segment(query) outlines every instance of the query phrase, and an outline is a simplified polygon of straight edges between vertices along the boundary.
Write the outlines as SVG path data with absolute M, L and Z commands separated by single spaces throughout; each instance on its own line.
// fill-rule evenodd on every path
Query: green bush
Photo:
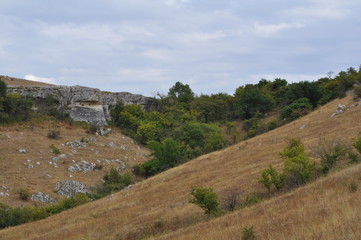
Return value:
M 256 239 L 253 228 L 253 226 L 248 228 L 243 228 L 242 231 L 242 240 L 252 240 Z
M 18 195 L 19 193 L 19 198 L 24 201 L 28 201 L 30 198 L 30 193 L 28 189 L 21 188 L 20 190 L 19 188 Z
M 60 137 L 60 131 L 55 129 L 49 129 L 47 137 L 51 139 L 59 139 Z
M 112 167 L 110 170 L 110 172 L 103 177 L 104 182 L 103 185 L 103 190 L 102 190 L 104 194 L 110 194 L 108 193 L 119 191 L 123 189 L 134 182 L 133 179 L 132 175 L 130 173 L 126 173 L 122 175 L 118 173 L 116 169 Z
M 353 143 L 352 145 L 361 155 L 361 137 L 360 137 L 353 139 Z
M 184 157 L 184 150 L 182 146 L 172 139 L 168 138 L 161 143 L 156 141 L 149 141 L 148 147 L 153 151 L 151 155 L 152 159 L 144 163 L 140 166 L 133 168 L 134 174 L 140 174 L 144 176 L 151 176 L 157 173 L 173 167 L 181 163 Z
M 57 204 L 44 207 L 43 208 L 39 207 L 27 206 L 20 208 L 13 208 L 2 203 L 0 203 L 0 229 L 25 223 L 42 219 L 69 209 L 86 203 L 90 201 L 86 194 L 80 193 L 72 197 L 65 199 Z
M 305 153 L 304 146 L 299 139 L 290 139 L 288 146 L 284 148 L 284 150 L 279 154 L 284 161 L 284 171 L 289 177 L 292 181 L 292 185 L 298 185 L 306 183 L 313 173 L 315 169 L 316 163 L 310 160 L 309 156 Z
M 289 121 L 295 120 L 296 119 L 310 112 L 313 108 L 313 107 L 309 99 L 307 98 L 301 98 L 296 100 L 281 110 L 281 119 L 285 119 Z
M 334 167 L 335 163 L 345 156 L 347 152 L 347 148 L 345 144 L 341 142 L 338 141 L 328 142 L 324 140 L 322 141 L 321 141 L 318 148 L 317 148 L 315 153 L 317 157 L 321 159 L 320 163 L 321 165 L 321 171 L 323 174 L 327 174 L 330 170 L 330 169 Z
M 58 148 L 53 144 L 49 147 L 51 148 L 51 152 L 55 153 L 53 154 L 59 154 L 57 155 L 61 154 L 61 152 L 59 148 Z
M 361 85 L 356 85 L 353 90 L 356 96 L 356 97 L 361 98 Z
M 195 204 L 203 209 L 207 215 L 217 215 L 220 213 L 218 197 L 216 193 L 214 192 L 212 188 L 205 188 L 199 187 L 201 188 L 192 188 L 190 193 L 193 197 L 188 201 L 191 203 Z
M 258 180 L 258 182 L 262 183 L 266 187 L 269 192 L 271 192 L 271 190 L 272 184 L 277 191 L 278 191 L 282 189 L 284 187 L 285 183 L 285 174 L 281 173 L 278 173 L 276 169 L 275 170 L 271 164 L 268 169 L 266 169 L 261 172 L 261 176 Z

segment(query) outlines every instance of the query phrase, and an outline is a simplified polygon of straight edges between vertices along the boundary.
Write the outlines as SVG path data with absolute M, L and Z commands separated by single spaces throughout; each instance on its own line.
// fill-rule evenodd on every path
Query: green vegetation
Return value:
M 190 194 L 191 192 L 192 198 L 188 201 L 191 203 L 195 204 L 203 209 L 207 215 L 212 215 L 216 216 L 220 214 L 219 203 L 217 194 L 215 193 L 214 192 L 212 188 L 203 188 L 199 187 L 201 188 L 192 188 Z
M 130 173 L 126 173 L 122 175 L 120 175 L 116 169 L 112 167 L 110 170 L 110 172 L 103 177 L 104 182 L 103 183 L 103 193 L 105 194 L 109 194 L 113 192 L 120 191 L 134 182 L 133 179 L 132 175 Z
M 243 228 L 242 231 L 242 240 L 252 240 L 256 239 L 256 237 L 254 233 L 253 226 L 248 228 Z
M 90 201 L 86 194 L 80 193 L 72 197 L 65 199 L 57 204 L 44 207 L 27 206 L 20 208 L 13 208 L 2 203 L 0 203 L 0 229 L 5 228 L 10 226 L 14 226 L 29 222 L 38 220 L 43 219 L 54 214 L 56 214 L 74 207 L 81 205 Z
M 275 169 L 270 165 L 268 169 L 266 169 L 261 172 L 261 177 L 257 181 L 263 184 L 264 184 L 268 191 L 271 192 L 271 190 L 272 184 L 277 191 L 278 191 L 282 189 L 284 187 L 285 183 L 285 174 L 281 173 L 278 173 L 276 169 Z
M 333 168 L 337 161 L 341 160 L 340 159 L 346 155 L 348 149 L 347 148 L 345 144 L 339 141 L 328 142 L 324 140 L 322 140 L 316 150 L 316 156 L 321 159 L 320 165 L 321 163 L 320 169 L 323 174 L 326 174 L 331 170 L 329 169 Z

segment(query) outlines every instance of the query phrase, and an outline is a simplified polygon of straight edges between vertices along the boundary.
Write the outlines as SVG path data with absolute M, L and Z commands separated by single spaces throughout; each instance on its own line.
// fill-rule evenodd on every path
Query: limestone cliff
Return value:
M 48 96 L 52 96 L 59 102 L 59 106 L 64 107 L 69 113 L 71 118 L 76 121 L 85 121 L 92 124 L 100 126 L 104 126 L 110 118 L 110 111 L 118 102 L 122 102 L 126 105 L 133 104 L 141 105 L 146 111 L 151 111 L 157 109 L 157 104 L 155 99 L 136 94 L 132 94 L 127 92 L 118 92 L 114 93 L 110 92 L 103 92 L 98 89 L 80 86 L 32 86 L 8 85 L 7 92 L 18 92 L 21 96 L 36 99 L 43 99 Z

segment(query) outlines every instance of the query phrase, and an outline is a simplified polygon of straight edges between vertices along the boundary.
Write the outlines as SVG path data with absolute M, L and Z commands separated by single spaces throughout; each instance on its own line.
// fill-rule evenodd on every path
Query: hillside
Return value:
M 356 197 L 360 195 L 359 189 L 352 196 L 348 191 L 349 181 L 359 181 L 358 175 L 361 169 L 358 165 L 350 166 L 346 169 L 328 176 L 294 191 L 259 204 L 213 220 L 209 221 L 198 207 L 188 203 L 190 187 L 195 186 L 212 187 L 222 199 L 231 191 L 241 192 L 243 197 L 252 192 L 264 189 L 256 180 L 262 170 L 271 164 L 280 169 L 283 164 L 277 153 L 285 146 L 288 138 L 301 138 L 308 152 L 317 146 L 321 138 L 330 140 L 339 139 L 350 145 L 352 140 L 361 130 L 361 108 L 350 97 L 346 98 L 335 100 L 306 116 L 282 127 L 217 152 L 205 155 L 136 184 L 128 191 L 123 191 L 102 199 L 53 216 L 47 219 L 0 231 L 0 239 L 135 239 L 163 232 L 174 232 L 163 236 L 164 239 L 240 239 L 241 228 L 254 225 L 256 234 L 264 239 L 290 239 L 290 234 L 295 239 L 305 239 L 305 236 L 312 236 L 307 239 L 338 239 L 346 234 L 350 234 L 348 239 L 358 239 L 361 233 L 357 225 L 360 219 L 356 214 L 360 205 Z M 348 108 L 345 112 L 331 117 L 339 104 L 345 104 Z M 324 231 L 328 231 L 327 235 L 318 235 Z M 329 221 L 323 222 L 326 217 L 330 217 Z M 343 228 L 333 228 L 342 224 Z
M 85 129 L 79 125 L 70 125 L 66 123 L 49 118 L 49 120 L 35 118 L 29 122 L 25 122 L 21 124 L 14 124 L 6 126 L 0 126 L 0 186 L 1 184 L 0 192 L 10 195 L 0 197 L 0 202 L 15 206 L 27 205 L 37 203 L 30 201 L 21 201 L 17 192 L 21 189 L 28 189 L 30 194 L 42 192 L 59 200 L 63 198 L 54 192 L 54 186 L 58 181 L 67 180 L 74 180 L 79 181 L 87 186 L 94 186 L 102 184 L 102 178 L 109 170 L 112 167 L 120 168 L 121 172 L 125 172 L 135 164 L 142 163 L 148 159 L 149 151 L 135 143 L 132 139 L 122 134 L 115 127 L 107 136 L 99 136 L 87 133 L 87 129 Z M 59 131 L 60 135 L 59 139 L 51 139 L 47 137 L 49 129 Z M 57 154 L 52 152 L 51 145 L 59 149 L 61 153 Z M 81 171 L 68 170 L 79 165 L 82 167 Z M 91 164 L 98 167 L 91 170 Z M 85 168 L 90 167 L 88 172 Z
M 0 80 L 4 81 L 7 85 L 12 85 L 29 86 L 55 86 L 52 84 L 42 82 L 34 81 L 33 81 L 17 78 L 5 76 L 0 76 Z

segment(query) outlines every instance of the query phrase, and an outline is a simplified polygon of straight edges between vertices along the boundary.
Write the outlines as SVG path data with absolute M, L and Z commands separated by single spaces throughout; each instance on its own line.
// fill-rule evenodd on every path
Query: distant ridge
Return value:
M 4 76 L 0 75 L 0 80 L 4 81 L 7 85 L 27 86 L 54 86 L 56 85 L 52 84 L 42 82 L 34 81 L 23 79 L 6 76 Z

